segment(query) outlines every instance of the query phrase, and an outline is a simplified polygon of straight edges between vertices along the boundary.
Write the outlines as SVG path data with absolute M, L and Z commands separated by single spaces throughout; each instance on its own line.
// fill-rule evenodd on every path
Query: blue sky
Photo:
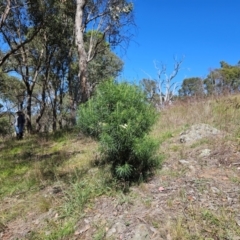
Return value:
M 136 33 L 125 54 L 122 58 L 125 64 L 121 78 L 130 81 L 138 81 L 144 78 L 157 78 L 157 71 L 154 66 L 154 61 L 162 62 L 166 65 L 168 74 L 172 73 L 174 62 L 174 57 L 181 59 L 184 55 L 184 60 L 180 71 L 175 80 L 181 85 L 182 79 L 190 77 L 206 77 L 210 69 L 219 68 L 219 62 L 223 60 L 230 64 L 235 65 L 240 59 L 240 0 L 134 0 L 134 4 L 135 20 L 137 27 Z

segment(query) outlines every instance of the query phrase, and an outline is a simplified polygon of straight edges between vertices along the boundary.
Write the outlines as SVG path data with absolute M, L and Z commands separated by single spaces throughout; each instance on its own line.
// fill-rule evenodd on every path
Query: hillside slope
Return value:
M 239 118 L 240 97 L 236 96 L 199 101 L 180 102 L 163 111 L 151 134 L 161 142 L 159 152 L 164 158 L 163 167 L 156 171 L 156 175 L 146 183 L 142 183 L 137 186 L 131 186 L 128 193 L 119 192 L 119 186 L 110 179 L 109 170 L 100 168 L 94 161 L 97 157 L 97 143 L 90 139 L 74 133 L 63 133 L 53 136 L 29 137 L 20 142 L 6 140 L 0 144 L 1 151 L 0 198 L 0 239 L 106 239 L 133 239 L 137 240 L 146 239 L 166 240 L 203 239 L 229 239 L 236 240 L 240 239 L 240 197 L 240 184 Z

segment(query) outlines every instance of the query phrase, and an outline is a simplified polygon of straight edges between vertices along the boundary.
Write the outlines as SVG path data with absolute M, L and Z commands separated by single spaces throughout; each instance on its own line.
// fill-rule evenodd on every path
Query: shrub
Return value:
M 0 136 L 4 137 L 9 134 L 11 133 L 11 125 L 8 120 L 7 118 L 3 117 L 1 118 L 0 119 Z
M 94 96 L 86 103 L 80 106 L 78 113 L 78 125 L 83 133 L 90 135 L 96 138 L 100 141 L 100 151 L 105 161 L 111 164 L 112 174 L 120 179 L 131 181 L 139 180 L 148 176 L 160 162 L 155 153 L 158 147 L 158 143 L 152 139 L 147 135 L 151 129 L 157 118 L 157 114 L 153 107 L 148 103 L 145 95 L 139 87 L 128 83 L 117 83 L 113 81 L 107 81 L 99 85 Z

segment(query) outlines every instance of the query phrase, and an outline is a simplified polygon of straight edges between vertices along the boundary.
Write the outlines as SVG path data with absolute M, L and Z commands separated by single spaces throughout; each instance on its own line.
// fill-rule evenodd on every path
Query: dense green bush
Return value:
M 1 117 L 0 120 L 0 136 L 4 137 L 5 136 L 9 134 L 11 134 L 12 130 L 11 132 L 11 124 L 10 124 L 8 119 L 4 117 Z
M 93 136 L 100 141 L 100 150 L 104 160 L 111 164 L 113 175 L 121 179 L 133 181 L 146 177 L 160 164 L 160 160 L 156 155 L 156 151 L 158 147 L 158 143 L 147 135 L 151 129 L 157 118 L 157 114 L 152 106 L 148 103 L 145 95 L 139 87 L 128 83 L 117 83 L 113 81 L 107 81 L 99 85 L 94 96 L 86 103 L 80 106 L 78 113 L 78 125 L 83 133 Z

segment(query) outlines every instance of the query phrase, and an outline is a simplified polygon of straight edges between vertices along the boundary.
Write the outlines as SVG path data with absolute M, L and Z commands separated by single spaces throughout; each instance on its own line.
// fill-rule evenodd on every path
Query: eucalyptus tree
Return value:
M 220 68 L 215 69 L 211 70 L 210 71 L 207 77 L 204 81 L 205 85 L 205 88 L 208 94 L 216 94 L 231 93 L 235 93 L 240 91 L 240 67 L 239 63 L 235 65 L 231 65 L 225 62 L 226 61 L 221 61 L 220 64 Z
M 62 128 L 62 123 L 64 112 L 68 111 L 68 106 L 65 105 L 65 98 L 69 98 L 69 92 L 68 83 L 67 81 L 70 74 L 70 68 L 67 54 L 67 48 L 65 52 L 59 49 L 58 50 L 54 55 L 53 61 L 52 62 L 50 74 L 50 81 L 48 81 L 47 93 L 51 108 L 51 118 L 53 118 L 49 121 L 52 123 L 52 129 L 54 132 L 57 128 L 57 124 L 58 122 L 60 128 Z
M 3 25 L 4 25 L 10 11 L 11 7 L 11 0 L 8 0 L 4 1 L 0 1 L 0 10 L 1 14 L 0 21 L 0 29 L 1 29 Z
M 103 81 L 107 80 L 111 78 L 116 78 L 122 70 L 123 66 L 123 62 L 112 50 L 111 52 L 110 44 L 106 41 L 102 41 L 103 35 L 103 33 L 99 32 L 92 33 L 92 31 L 90 31 L 85 34 L 84 38 L 85 44 L 85 48 L 88 52 L 91 46 L 90 42 L 90 38 L 97 38 L 93 40 L 96 41 L 100 40 L 99 41 L 99 48 L 102 49 L 88 64 L 88 81 L 86 85 L 87 85 L 87 96 L 91 96 L 95 89 L 96 85 Z
M 26 122 L 27 130 L 30 132 L 32 129 L 32 120 L 31 122 L 32 114 L 32 104 L 33 92 L 39 78 L 39 74 L 40 74 L 43 68 L 44 58 L 44 47 L 39 44 L 37 45 L 35 40 L 35 43 L 33 47 L 32 44 L 25 45 L 21 47 L 18 53 L 19 54 L 14 55 L 14 60 L 13 58 L 12 63 L 13 71 L 18 74 L 22 80 L 25 86 L 26 92 L 26 103 L 25 101 L 26 107 Z
M 45 47 L 45 61 L 43 71 L 41 75 L 42 82 L 41 101 L 39 101 L 40 107 L 36 121 L 39 130 L 40 128 L 39 122 L 45 110 L 46 104 L 46 99 L 48 99 L 49 104 L 51 107 L 51 121 L 47 121 L 52 123 L 52 129 L 56 130 L 58 121 L 60 126 L 62 125 L 61 120 L 57 117 L 62 115 L 63 105 L 63 99 L 67 94 L 68 90 L 69 90 L 67 86 L 68 80 L 72 75 L 71 71 L 71 67 L 73 59 L 73 23 L 73 16 L 67 7 L 58 2 L 55 2 L 54 16 L 44 30 L 44 39 L 42 39 L 42 43 Z
M 23 81 L 26 87 L 27 101 L 27 126 L 28 130 L 31 129 L 31 99 L 34 86 L 36 81 L 40 66 L 41 58 L 37 60 L 37 66 L 34 68 L 32 68 L 33 59 L 30 60 L 30 50 L 28 46 L 31 42 L 37 35 L 42 28 L 46 19 L 48 13 L 44 5 L 42 0 L 37 0 L 35 1 L 31 0 L 27 1 L 23 0 L 13 0 L 7 1 L 6 10 L 8 7 L 8 11 L 2 18 L 2 24 L 0 30 L 1 47 L 1 52 L 0 67 L 1 65 L 6 72 L 12 71 L 16 73 Z M 5 0 L 1 0 L 1 7 L 3 7 L 6 2 Z M 30 72 L 32 73 L 30 77 Z
M 95 58 L 97 54 L 103 50 L 104 45 L 100 43 L 107 41 L 111 46 L 116 46 L 122 43 L 128 42 L 131 36 L 129 29 L 134 23 L 133 16 L 133 4 L 126 0 L 76 0 L 75 29 L 75 41 L 77 48 L 79 60 L 79 71 L 78 75 L 81 95 L 80 102 L 85 102 L 89 99 L 88 82 L 89 82 L 88 75 L 88 63 Z M 88 41 L 89 47 L 87 51 L 85 47 L 84 35 L 88 30 L 92 30 L 91 32 L 91 36 Z M 101 38 L 96 37 L 94 36 L 100 32 L 102 33 Z
M 192 78 L 187 78 L 183 80 L 183 82 L 181 86 L 181 89 L 179 89 L 179 95 L 182 96 L 197 96 L 199 97 L 204 95 L 204 83 L 202 79 L 198 77 L 190 77 Z
M 0 100 L 2 107 L 3 108 L 5 112 L 9 112 L 10 113 L 17 109 L 22 109 L 23 105 L 23 101 L 25 94 L 25 88 L 23 83 L 17 78 L 13 76 L 10 76 L 6 73 L 2 72 L 2 70 L 0 70 Z
M 223 82 L 224 86 L 224 91 L 226 91 L 230 93 L 239 92 L 240 88 L 240 66 L 239 64 L 235 65 L 231 65 L 225 62 L 226 61 L 221 61 L 220 64 L 221 68 L 219 70 L 222 77 Z
M 21 109 L 24 97 L 25 89 L 23 83 L 13 76 L 10 76 L 0 70 L 0 136 L 3 136 L 8 134 L 12 132 L 13 128 L 12 124 L 13 124 L 14 113 L 16 109 Z
M 211 69 L 209 73 L 205 79 L 204 80 L 204 84 L 206 92 L 209 95 L 218 95 L 222 93 L 223 88 L 223 84 L 220 72 L 216 69 Z
M 103 34 L 100 32 L 94 31 L 94 35 L 91 30 L 84 34 L 84 46 L 87 52 L 91 46 L 89 43 L 91 38 L 95 41 L 99 40 L 99 46 L 102 50 L 88 63 L 88 80 L 86 86 L 87 96 L 91 96 L 94 92 L 96 87 L 99 83 L 112 78 L 116 78 L 122 70 L 123 66 L 123 61 L 111 50 L 110 45 L 107 41 L 102 41 Z M 76 121 L 75 110 L 77 105 L 81 100 L 81 92 L 79 86 L 79 80 L 78 75 L 79 69 L 77 52 L 76 48 L 73 48 L 71 61 L 68 78 L 68 85 L 70 101 L 69 104 L 69 108 L 71 112 L 71 121 L 74 125 Z
M 54 67 L 59 60 L 56 54 L 64 48 L 65 50 L 65 58 L 67 58 L 69 53 L 69 49 L 66 50 L 66 43 L 68 42 L 67 38 L 73 34 L 69 34 L 72 25 L 69 29 L 68 21 L 63 18 L 64 16 L 62 6 L 59 1 L 53 0 L 49 1 L 40 0 L 33 2 L 29 5 L 27 10 L 31 15 L 30 19 L 37 22 L 43 19 L 46 24 L 39 30 L 39 34 L 30 42 L 21 46 L 16 52 L 16 54 L 12 55 L 7 64 L 6 68 L 17 73 L 25 85 L 26 91 L 26 117 L 27 123 L 26 123 L 28 131 L 32 131 L 32 112 L 33 98 L 40 95 L 33 92 L 37 84 L 41 85 L 41 101 L 39 99 L 40 107 L 36 121 L 39 130 L 39 122 L 44 112 L 46 104 L 46 92 L 49 86 L 50 76 L 53 76 Z M 31 25 L 27 25 L 25 32 L 26 35 L 31 34 L 34 29 Z M 40 9 L 40 11 L 36 10 Z
M 106 78 L 117 76 L 123 65 L 122 61 L 111 51 L 111 47 L 127 41 L 130 36 L 127 31 L 129 24 L 133 22 L 132 4 L 122 0 L 108 1 L 102 0 L 92 1 L 88 0 L 84 1 L 44 0 L 0 0 L 0 7 L 2 14 L 0 20 L 0 37 L 1 41 L 0 54 L 0 67 L 6 72 L 13 72 L 19 79 L 23 83 L 24 89 L 21 100 L 21 107 L 26 107 L 27 130 L 32 131 L 32 113 L 36 122 L 37 130 L 40 130 L 40 121 L 44 114 L 46 107 L 52 109 L 51 116 L 54 130 L 55 129 L 57 120 L 61 126 L 60 120 L 57 116 L 64 108 L 72 114 L 72 119 L 75 119 L 75 111 L 77 103 L 86 101 L 91 94 L 96 84 Z M 63 102 L 68 103 L 68 106 L 63 107 Z M 76 49 L 73 42 L 76 41 Z M 88 31 L 93 28 L 95 31 Z M 65 99 L 69 97 L 69 101 Z
M 146 95 L 148 101 L 152 103 L 155 106 L 159 104 L 160 95 L 159 95 L 158 91 L 157 82 L 155 80 L 143 78 L 140 83 Z

